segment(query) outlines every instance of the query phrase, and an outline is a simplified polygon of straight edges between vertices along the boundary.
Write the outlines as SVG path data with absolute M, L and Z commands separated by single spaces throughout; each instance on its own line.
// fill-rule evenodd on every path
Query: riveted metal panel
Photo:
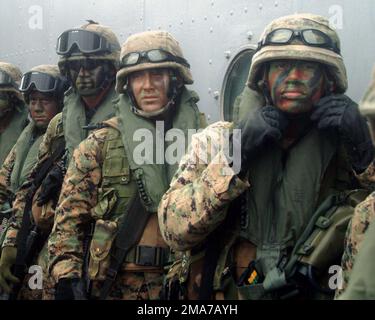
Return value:
M 91 19 L 111 27 L 123 43 L 129 34 L 150 29 L 167 29 L 178 39 L 191 66 L 195 82 L 191 87 L 201 96 L 200 107 L 209 117 L 211 122 L 220 119 L 220 94 L 224 76 L 231 60 L 242 45 L 255 45 L 264 27 L 274 18 L 297 12 L 311 12 L 325 15 L 338 25 L 338 31 L 341 37 L 344 57 L 347 66 L 349 78 L 349 93 L 356 101 L 361 98 L 369 81 L 375 54 L 375 44 L 372 33 L 375 28 L 375 2 L 371 0 L 363 0 L 356 2 L 349 0 L 265 0 L 261 1 L 243 0 L 124 0 L 0 0 L 0 60 L 16 63 L 24 71 L 38 64 L 45 63 L 56 63 L 58 58 L 54 50 L 58 35 L 65 30 L 85 23 L 85 19 Z M 40 24 L 40 11 L 43 20 Z

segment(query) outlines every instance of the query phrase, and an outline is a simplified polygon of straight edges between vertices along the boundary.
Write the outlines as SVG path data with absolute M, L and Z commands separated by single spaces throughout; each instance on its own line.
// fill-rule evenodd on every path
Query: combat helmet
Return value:
M 64 92 L 69 88 L 69 84 L 66 78 L 61 75 L 59 69 L 57 65 L 41 65 L 34 67 L 23 75 L 19 89 L 23 94 L 25 100 L 28 105 L 29 103 L 29 97 L 33 89 L 42 93 L 47 93 L 52 94 L 56 97 L 58 101 L 60 106 L 62 106 L 62 101 L 64 96 Z
M 24 101 L 22 95 L 19 90 L 20 80 L 21 82 L 22 73 L 20 69 L 16 66 L 10 63 L 2 62 L 0 62 L 0 92 L 10 92 L 14 93 L 15 97 L 19 99 L 20 101 Z
M 62 75 L 66 75 L 66 63 L 70 61 L 82 59 L 82 56 L 90 57 L 90 59 L 110 61 L 114 66 L 117 71 L 120 54 L 120 44 L 114 32 L 109 27 L 101 25 L 93 21 L 89 20 L 87 24 L 82 25 L 81 27 L 67 30 L 60 35 L 57 41 L 56 52 L 60 57 L 58 64 Z
M 375 69 L 374 67 L 372 78 L 370 85 L 361 101 L 359 104 L 359 108 L 362 114 L 365 116 L 373 118 L 375 117 Z
M 308 14 L 295 14 L 276 19 L 269 24 L 265 29 L 260 39 L 257 51 L 253 56 L 248 78 L 247 84 L 250 88 L 258 91 L 262 91 L 262 84 L 263 76 L 262 72 L 264 64 L 267 62 L 279 59 L 291 59 L 304 60 L 322 63 L 326 66 L 330 76 L 334 79 L 336 85 L 335 90 L 336 93 L 344 93 L 347 88 L 347 80 L 346 69 L 340 51 L 340 41 L 338 35 L 335 30 L 330 27 L 328 20 L 324 17 L 318 15 Z
M 185 59 L 178 41 L 169 33 L 166 31 L 159 30 L 155 31 L 148 31 L 135 34 L 130 36 L 123 45 L 121 49 L 120 60 L 120 69 L 117 74 L 116 79 L 116 91 L 123 94 L 126 90 L 127 79 L 128 75 L 136 71 L 154 68 L 170 68 L 177 71 L 185 84 L 193 84 L 193 79 L 190 70 L 190 65 Z

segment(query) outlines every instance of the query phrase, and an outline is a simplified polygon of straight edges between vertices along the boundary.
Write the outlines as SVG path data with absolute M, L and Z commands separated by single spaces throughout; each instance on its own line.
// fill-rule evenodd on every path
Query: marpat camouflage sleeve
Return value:
M 356 258 L 359 250 L 361 246 L 367 230 L 370 224 L 375 218 L 375 193 L 373 193 L 367 197 L 366 200 L 359 204 L 356 208 L 352 218 L 348 226 L 345 238 L 344 247 L 344 251 L 341 264 L 343 274 L 343 285 L 341 289 L 336 291 L 336 298 L 346 289 L 353 267 Z
M 15 146 L 14 146 L 4 161 L 0 171 L 0 208 L 8 201 L 9 201 L 13 194 L 10 188 L 10 179 L 12 172 L 16 156 Z
M 232 124 L 227 122 L 218 122 L 208 127 L 200 133 L 193 135 L 191 144 L 188 152 L 182 159 L 175 175 L 171 182 L 170 187 L 161 200 L 158 212 L 159 223 L 162 235 L 169 246 L 176 250 L 183 251 L 191 248 L 205 240 L 209 233 L 216 229 L 225 218 L 229 203 L 249 187 L 249 183 L 239 179 L 228 165 L 226 158 L 223 154 L 221 132 L 232 129 Z M 215 148 L 218 152 L 212 153 Z
M 91 209 L 96 205 L 97 201 L 98 187 L 101 180 L 101 151 L 104 140 L 100 135 L 101 130 L 92 134 L 78 146 L 74 153 L 66 174 L 63 184 L 58 205 L 56 211 L 53 229 L 50 235 L 48 244 L 49 258 L 49 270 L 56 282 L 62 278 L 80 278 L 82 275 L 83 251 L 83 245 L 84 231 L 92 220 Z

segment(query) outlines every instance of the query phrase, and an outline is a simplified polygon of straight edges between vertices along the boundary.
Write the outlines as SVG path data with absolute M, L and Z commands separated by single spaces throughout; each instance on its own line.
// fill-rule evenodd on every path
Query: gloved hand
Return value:
M 0 261 L 0 287 L 4 292 L 9 293 L 11 292 L 11 284 L 19 283 L 19 279 L 17 277 L 13 276 L 11 272 L 11 268 L 14 264 L 16 260 L 17 252 L 17 248 L 15 247 L 7 246 L 2 249 Z
M 351 160 L 351 164 L 354 170 L 358 173 L 363 172 L 373 160 L 375 153 L 369 129 L 365 119 L 359 112 L 358 105 L 345 95 L 341 94 L 339 95 L 332 95 L 322 98 L 315 106 L 315 110 L 311 117 L 312 120 L 317 122 L 318 129 L 325 130 L 329 129 L 337 131 L 342 139 Z
M 64 172 L 60 165 L 55 165 L 51 170 L 43 181 L 41 185 L 41 191 L 37 199 L 37 203 L 40 207 L 49 202 L 51 199 L 57 202 L 59 194 L 60 193 L 64 177 Z
M 78 278 L 64 278 L 59 280 L 56 286 L 55 299 L 56 300 L 87 300 L 86 293 L 84 289 L 84 284 L 82 280 Z
M 282 135 L 288 124 L 288 119 L 282 111 L 272 106 L 265 106 L 257 110 L 252 114 L 237 125 L 236 129 L 241 129 L 241 171 L 239 175 L 242 176 L 247 171 L 248 163 L 257 153 L 266 142 L 271 141 L 276 141 L 281 139 Z

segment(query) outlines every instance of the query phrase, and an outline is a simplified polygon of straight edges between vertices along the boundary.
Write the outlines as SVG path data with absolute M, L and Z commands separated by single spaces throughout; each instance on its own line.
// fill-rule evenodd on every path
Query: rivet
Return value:
M 248 8 L 246 6 L 244 9 L 245 14 L 246 13 L 248 12 Z
M 213 33 L 213 27 L 210 27 L 210 33 Z
M 225 51 L 224 54 L 226 59 L 229 59 L 231 56 L 231 51 L 227 50 L 229 51 Z
M 196 22 L 195 21 L 193 17 L 192 19 L 192 23 Z
M 247 32 L 247 36 L 248 40 L 252 40 L 253 36 L 254 35 L 252 31 L 251 30 Z
M 181 20 L 180 23 L 180 25 L 183 25 L 183 20 Z
M 276 0 L 274 5 L 276 6 L 274 7 L 278 7 L 278 2 Z
M 220 95 L 219 91 L 215 91 L 213 94 L 213 97 L 216 99 L 218 99 Z
M 204 20 L 208 21 L 207 20 L 207 16 L 204 16 Z
M 263 8 L 263 4 L 259 4 L 259 10 L 262 10 Z
M 231 17 L 234 13 L 234 11 L 232 9 L 230 12 Z
M 210 58 L 209 63 L 210 64 L 212 64 L 212 60 Z

